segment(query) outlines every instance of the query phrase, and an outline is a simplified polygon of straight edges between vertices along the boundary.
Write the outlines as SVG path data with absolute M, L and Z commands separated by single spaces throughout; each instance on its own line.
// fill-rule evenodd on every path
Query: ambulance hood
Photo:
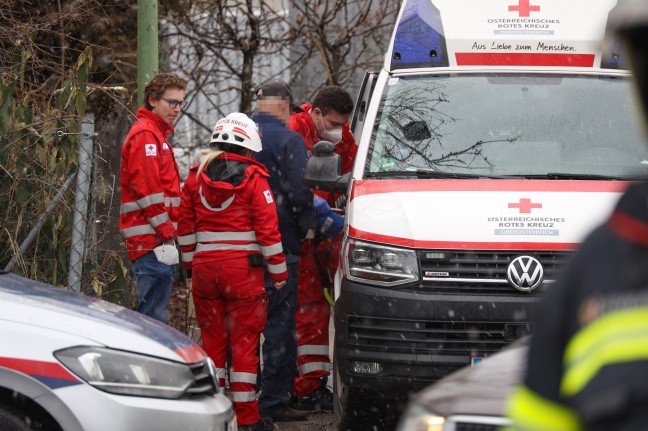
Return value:
M 361 180 L 354 182 L 347 212 L 349 236 L 359 239 L 397 246 L 431 249 L 519 249 L 575 249 L 592 229 L 606 220 L 629 183 L 620 181 L 506 180 Z

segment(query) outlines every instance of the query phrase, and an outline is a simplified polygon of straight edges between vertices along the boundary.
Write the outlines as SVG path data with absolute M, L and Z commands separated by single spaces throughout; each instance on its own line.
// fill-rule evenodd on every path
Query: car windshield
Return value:
M 425 178 L 507 177 L 512 176 L 558 179 L 579 179 L 634 178 L 648 175 L 648 146 L 644 141 L 633 111 L 630 84 L 628 78 L 581 75 L 566 76 L 505 74 L 476 75 L 419 76 L 391 78 L 382 97 L 365 172 L 367 177 L 385 178 L 404 175 Z

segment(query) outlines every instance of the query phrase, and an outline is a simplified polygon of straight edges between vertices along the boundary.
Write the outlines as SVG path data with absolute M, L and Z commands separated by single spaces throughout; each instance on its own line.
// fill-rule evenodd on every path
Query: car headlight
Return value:
M 411 406 L 407 408 L 401 418 L 396 431 L 442 431 L 444 428 L 445 418 L 432 413 L 420 406 L 413 403 Z
M 54 356 L 73 373 L 97 389 L 114 394 L 174 399 L 183 395 L 187 388 L 194 383 L 194 377 L 188 365 L 180 363 L 134 353 L 99 347 L 80 346 L 54 352 Z
M 418 259 L 415 251 L 393 247 L 384 246 L 348 238 L 345 249 L 345 269 L 347 277 L 352 280 L 384 286 L 394 286 L 417 281 L 419 277 Z

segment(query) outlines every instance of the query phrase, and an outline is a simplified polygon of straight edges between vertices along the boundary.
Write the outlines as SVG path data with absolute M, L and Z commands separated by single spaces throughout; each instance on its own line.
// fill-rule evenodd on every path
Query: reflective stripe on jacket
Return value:
M 244 164 L 243 180 L 237 186 L 225 181 L 211 180 L 206 170 L 197 175 L 198 165 L 192 166 L 182 190 L 178 231 L 178 241 L 181 247 L 183 267 L 189 271 L 194 263 L 245 257 L 251 254 L 259 254 L 263 256 L 271 276 L 275 280 L 286 280 L 288 275 L 278 225 L 277 213 L 274 198 L 267 181 L 268 174 L 265 168 L 256 161 L 230 153 L 225 153 L 214 162 L 223 161 L 230 163 Z
M 180 202 L 180 178 L 172 147 L 166 140 L 166 136 L 173 132 L 172 126 L 168 125 L 156 114 L 141 106 L 137 113 L 137 119 L 126 137 L 122 148 L 120 177 L 121 193 L 120 220 L 119 227 L 125 242 L 129 260 L 133 261 L 160 244 L 165 240 L 175 237 L 178 217 L 178 210 Z
M 508 412 L 518 430 L 571 430 L 586 429 L 592 431 L 615 429 L 620 430 L 643 429 L 648 421 L 648 386 L 643 377 L 648 373 L 648 183 L 630 185 L 606 224 L 591 233 L 563 272 L 557 283 L 552 285 L 538 310 L 527 361 L 527 372 L 523 383 L 509 400 Z

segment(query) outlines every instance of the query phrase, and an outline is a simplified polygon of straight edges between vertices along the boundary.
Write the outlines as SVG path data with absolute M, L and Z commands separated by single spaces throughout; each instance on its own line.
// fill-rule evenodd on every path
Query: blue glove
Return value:
M 329 209 L 328 213 L 321 215 L 317 215 L 316 220 L 316 227 L 318 231 L 330 239 L 334 238 L 342 229 L 344 224 L 344 220 L 341 216 Z
M 313 208 L 315 213 L 315 217 L 318 217 L 323 216 L 329 213 L 331 209 L 327 201 L 323 198 L 319 196 L 315 195 L 314 197 Z

